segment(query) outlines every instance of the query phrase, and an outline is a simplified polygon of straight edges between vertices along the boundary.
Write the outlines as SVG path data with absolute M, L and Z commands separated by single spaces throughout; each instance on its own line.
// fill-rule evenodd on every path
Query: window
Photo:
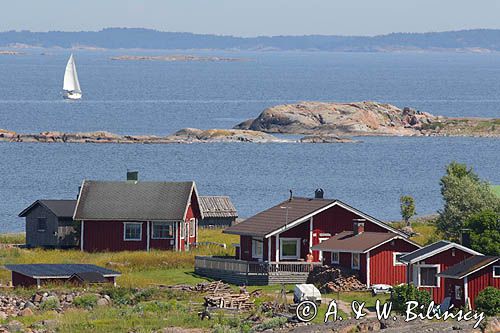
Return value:
M 462 298 L 462 287 L 460 286 L 455 286 L 455 299 L 457 300 L 461 300 Z
M 129 241 L 140 241 L 142 238 L 142 223 L 124 223 L 124 240 Z
M 173 224 L 169 222 L 153 222 L 152 231 L 152 239 L 169 239 L 174 238 L 175 233 L 175 229 L 174 224 Z
M 493 266 L 493 277 L 496 278 L 500 278 L 500 266 Z
M 196 235 L 196 221 L 193 217 L 193 219 L 190 219 L 189 226 L 190 233 L 190 237 L 195 237 Z
M 400 262 L 399 263 L 399 258 L 408 253 L 402 252 L 393 252 L 393 265 L 396 266 L 400 266 L 405 265 L 404 263 Z
M 186 223 L 183 221 L 180 222 L 181 233 L 180 238 L 183 239 L 185 238 L 186 232 Z
M 332 252 L 331 255 L 331 263 L 334 264 L 339 264 L 339 252 Z
M 252 241 L 252 258 L 259 259 L 263 260 L 263 240 L 261 239 L 257 239 L 253 238 Z
M 439 266 L 420 266 L 419 269 L 419 286 L 428 287 L 438 287 L 439 285 L 439 277 L 436 276 L 439 272 Z
M 47 218 L 37 218 L 37 230 L 41 232 L 46 231 L 47 229 Z
M 354 269 L 360 269 L 360 254 L 358 253 L 352 253 L 352 257 L 351 268 Z
M 300 255 L 300 239 L 298 238 L 280 238 L 280 258 L 283 259 L 293 259 L 291 260 L 299 259 Z

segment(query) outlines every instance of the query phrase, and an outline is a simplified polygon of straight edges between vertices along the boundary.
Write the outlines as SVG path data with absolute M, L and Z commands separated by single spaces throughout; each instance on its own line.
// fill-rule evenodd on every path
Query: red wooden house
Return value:
M 344 231 L 335 235 L 321 243 L 312 247 L 313 250 L 318 250 L 322 252 L 324 264 L 333 265 L 337 265 L 359 271 L 360 280 L 369 287 L 375 284 L 397 285 L 406 282 L 406 266 L 398 261 L 399 256 L 412 252 L 421 247 L 407 238 L 391 232 L 364 232 L 364 222 L 354 222 L 354 231 Z
M 240 235 L 240 247 L 237 253 L 237 258 L 242 260 L 268 262 L 295 261 L 304 261 L 312 247 L 343 231 L 352 231 L 354 221 L 363 222 L 365 232 L 390 233 L 403 239 L 407 239 L 408 235 L 338 200 L 330 199 L 323 199 L 321 194 L 314 198 L 306 198 L 294 197 L 279 204 L 224 230 L 225 233 Z M 315 262 L 323 262 L 321 252 L 314 249 L 313 254 Z
M 113 251 L 158 249 L 184 251 L 197 241 L 198 231 L 197 221 L 204 217 L 199 207 L 197 190 L 194 182 L 145 182 L 133 180 L 123 181 L 91 181 L 85 180 L 81 187 L 73 219 L 80 222 L 80 247 L 82 251 Z
M 462 245 L 447 241 L 442 240 L 422 248 L 403 256 L 399 257 L 399 261 L 405 264 L 409 267 L 407 275 L 407 282 L 412 283 L 419 288 L 429 291 L 434 301 L 439 305 L 445 298 L 450 296 L 449 290 L 450 286 L 446 284 L 446 279 L 439 274 L 446 271 L 453 266 L 458 264 L 473 256 L 481 254 Z
M 474 255 L 438 274 L 439 277 L 444 279 L 445 291 L 445 295 L 451 298 L 451 302 L 457 307 L 466 306 L 473 308 L 475 307 L 475 298 L 482 290 L 488 287 L 494 287 L 500 289 L 500 257 L 496 256 L 490 256 Z

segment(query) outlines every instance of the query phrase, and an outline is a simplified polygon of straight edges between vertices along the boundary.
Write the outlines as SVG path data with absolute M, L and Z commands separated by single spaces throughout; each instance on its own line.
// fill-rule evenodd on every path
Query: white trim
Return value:
M 351 252 L 351 269 L 360 270 L 361 265 L 360 260 L 361 262 L 361 253 L 357 252 Z M 357 255 L 358 257 L 358 266 L 354 266 L 354 255 Z
M 179 221 L 175 222 L 175 238 L 174 236 L 175 251 L 179 251 L 179 242 L 180 234 L 179 236 L 180 231 L 179 226 Z
M 366 280 L 367 288 L 370 288 L 370 252 L 366 253 Z
M 74 274 L 70 275 L 54 276 L 42 276 L 44 275 L 38 276 L 32 276 L 32 278 L 37 279 L 67 279 L 74 275 Z M 102 274 L 103 277 L 116 277 L 121 276 L 121 274 Z
M 313 221 L 313 217 L 311 217 L 309 223 L 309 230 L 310 228 L 309 237 L 309 251 L 313 250 L 312 249 L 313 243 L 313 232 L 314 226 Z
M 470 310 L 470 301 L 468 295 L 468 279 L 466 276 L 464 279 L 464 293 L 463 291 L 464 299 L 464 303 L 467 308 L 468 305 Z
M 441 277 L 438 275 L 440 272 L 440 264 L 419 264 L 414 266 L 417 270 L 417 287 L 434 288 L 439 288 L 440 286 Z M 437 268 L 436 273 L 436 286 L 421 285 L 420 283 L 421 279 L 421 275 L 420 268 Z
M 296 238 L 282 237 L 284 238 L 280 238 L 280 259 L 285 260 L 296 260 L 300 258 L 301 250 L 301 238 Z M 295 241 L 297 245 L 296 250 L 296 255 L 292 256 L 283 256 L 283 251 L 282 247 L 283 245 L 283 241 Z
M 147 236 L 146 249 L 149 253 L 150 249 L 150 221 L 148 221 L 146 222 L 147 226 Z
M 340 264 L 340 252 L 338 251 L 332 251 L 331 254 L 331 264 Z M 336 261 L 333 260 L 333 254 L 336 253 L 338 257 L 338 260 Z
M 179 221 L 180 225 L 180 238 L 182 241 L 185 237 L 186 230 L 185 230 L 186 228 L 186 224 L 185 220 L 181 220 L 183 221 Z
M 402 232 L 368 215 L 351 207 L 349 207 L 345 204 L 337 200 L 323 207 L 288 224 L 265 235 L 265 238 L 267 238 L 292 228 L 297 225 L 303 222 L 325 210 L 337 205 L 365 219 L 377 225 L 393 232 L 405 238 L 409 238 L 409 236 Z
M 74 217 L 76 217 L 76 212 L 80 202 L 80 197 L 81 199 L 82 192 L 85 182 L 85 180 L 83 180 L 80 187 L 78 196 L 77 201 L 75 207 L 75 209 L 72 216 L 73 220 L 78 220 Z
M 143 222 L 123 222 L 123 241 L 142 241 L 142 228 Z M 126 226 L 128 225 L 131 224 L 140 225 L 140 238 L 138 239 L 127 239 L 126 236 Z
M 278 262 L 279 262 L 280 258 L 280 253 L 279 238 L 279 234 L 276 234 L 275 239 L 275 261 Z
M 404 255 L 408 253 L 409 252 L 393 252 L 393 266 L 406 266 L 406 264 L 401 262 L 397 260 L 397 255 Z
M 319 241 L 318 245 L 322 243 L 322 242 L 327 240 L 331 237 L 319 237 L 318 235 L 318 243 Z M 319 258 L 318 256 L 319 262 L 323 262 L 323 252 L 321 249 L 319 252 Z M 310 249 L 311 251 L 311 248 Z
M 493 270 L 492 274 L 493 278 L 500 278 L 500 275 L 496 275 L 495 272 L 495 268 L 499 268 L 500 270 L 500 266 L 496 265 L 497 266 L 493 266 L 492 270 Z
M 271 258 L 271 238 L 268 238 L 268 258 L 267 258 L 268 260 L 266 261 L 270 262 L 272 261 Z
M 80 241 L 80 249 L 83 253 L 84 249 L 84 220 L 82 220 L 81 223 Z
M 175 222 L 167 221 L 149 221 L 152 223 L 151 228 L 151 239 L 156 240 L 163 240 L 174 239 L 177 230 Z M 170 225 L 173 229 L 173 236 L 171 237 L 155 237 L 154 228 L 155 224 L 166 224 Z
M 253 237 L 252 240 L 252 258 L 254 259 L 258 259 L 259 261 L 263 261 L 264 242 L 262 238 Z M 256 246 L 253 245 L 256 243 L 260 243 L 262 247 L 261 246 L 261 251 L 260 256 L 256 251 Z
M 456 243 L 445 241 L 449 244 L 444 246 L 443 246 L 433 251 L 423 254 L 420 256 L 409 261 L 402 260 L 404 261 L 402 262 L 410 263 L 414 263 L 433 256 L 437 254 L 445 251 L 454 247 L 468 253 L 475 255 L 484 255 L 471 249 Z M 425 247 L 431 246 L 439 242 L 443 242 L 442 240 L 437 242 L 436 242 Z M 415 251 L 408 253 L 410 254 L 414 252 L 416 252 Z

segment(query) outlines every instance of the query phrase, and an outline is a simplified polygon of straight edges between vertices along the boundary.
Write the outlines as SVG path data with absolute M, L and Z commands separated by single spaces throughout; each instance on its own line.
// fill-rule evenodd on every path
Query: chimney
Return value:
M 353 222 L 353 234 L 356 235 L 362 234 L 364 232 L 365 220 L 366 219 L 354 219 Z
M 470 248 L 470 229 L 462 229 L 461 232 L 461 245 L 466 246 L 464 247 Z
M 138 180 L 138 171 L 128 171 L 127 169 L 127 181 L 130 182 L 137 182 Z
M 315 196 L 313 196 L 317 199 L 323 199 L 324 197 L 324 193 L 323 189 L 319 188 L 315 190 Z

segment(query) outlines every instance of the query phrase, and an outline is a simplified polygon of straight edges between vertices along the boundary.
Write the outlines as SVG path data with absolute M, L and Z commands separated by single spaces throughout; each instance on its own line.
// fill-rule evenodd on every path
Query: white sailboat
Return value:
M 79 82 L 77 73 L 76 66 L 73 54 L 72 53 L 67 63 L 64 78 L 63 88 L 64 92 L 64 98 L 74 100 L 82 98 L 82 93 Z

